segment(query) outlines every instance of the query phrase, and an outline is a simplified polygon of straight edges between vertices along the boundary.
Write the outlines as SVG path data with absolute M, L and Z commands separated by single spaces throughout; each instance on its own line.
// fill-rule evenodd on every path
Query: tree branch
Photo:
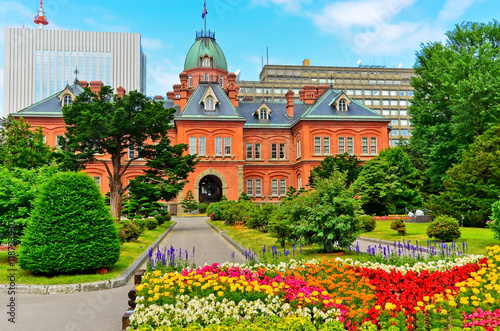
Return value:
M 97 161 L 103 163 L 106 169 L 110 179 L 112 178 L 112 174 L 110 169 L 108 165 L 107 166 L 107 161 L 98 159 L 94 159 L 94 161 Z
M 139 159 L 139 157 L 135 157 L 131 159 L 129 159 L 129 160 L 126 165 L 125 165 L 123 170 L 119 175 L 120 179 L 122 177 L 124 173 L 125 173 L 132 162 L 138 159 Z

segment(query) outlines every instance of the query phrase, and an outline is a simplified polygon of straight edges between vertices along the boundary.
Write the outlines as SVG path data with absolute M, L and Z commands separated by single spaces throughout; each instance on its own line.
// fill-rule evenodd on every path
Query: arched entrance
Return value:
M 209 204 L 215 202 L 219 202 L 222 197 L 223 193 L 223 188 L 222 181 L 217 176 L 213 175 L 207 175 L 202 178 L 199 183 L 199 202 Z

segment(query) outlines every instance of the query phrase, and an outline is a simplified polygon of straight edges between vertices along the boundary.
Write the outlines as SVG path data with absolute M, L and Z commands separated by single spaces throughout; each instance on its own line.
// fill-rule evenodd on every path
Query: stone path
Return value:
M 68 294 L 40 295 L 16 295 L 16 324 L 8 323 L 7 306 L 10 296 L 0 293 L 0 331 L 78 331 L 82 330 L 91 331 L 121 331 L 121 317 L 128 307 L 127 302 L 127 295 L 133 284 L 133 277 L 126 286 L 114 289 L 91 292 Z M 178 223 L 162 242 L 159 247 L 173 245 L 176 249 L 181 248 L 191 253 L 195 245 L 195 255 L 194 260 L 197 265 L 208 263 L 233 261 L 231 254 L 237 250 L 225 241 L 222 237 L 205 223 L 206 217 L 192 217 L 188 218 L 174 218 Z M 241 254 L 236 253 L 234 261 L 240 263 L 245 261 Z

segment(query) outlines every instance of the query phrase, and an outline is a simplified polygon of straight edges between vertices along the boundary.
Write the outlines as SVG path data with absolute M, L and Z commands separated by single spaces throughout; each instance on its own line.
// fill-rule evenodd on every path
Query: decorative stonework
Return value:
M 225 178 L 221 173 L 217 171 L 212 168 L 209 168 L 199 174 L 195 181 L 193 190 L 194 190 L 193 194 L 196 201 L 199 201 L 199 184 L 200 182 L 205 176 L 212 175 L 217 177 L 221 180 L 222 184 L 222 195 L 227 195 L 228 186 Z
M 243 170 L 244 166 L 237 166 L 238 170 L 238 196 L 240 196 L 243 191 L 244 187 L 244 179 Z

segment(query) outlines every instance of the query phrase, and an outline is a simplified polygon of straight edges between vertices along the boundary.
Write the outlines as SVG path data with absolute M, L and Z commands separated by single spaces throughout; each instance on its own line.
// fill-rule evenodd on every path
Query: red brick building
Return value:
M 173 85 L 173 91 L 167 93 L 166 101 L 161 95 L 154 98 L 164 102 L 166 108 L 176 108 L 174 126 L 169 133 L 173 144 L 184 143 L 189 145 L 189 152 L 198 154 L 200 160 L 184 189 L 179 195 L 178 201 L 182 200 L 186 191 L 191 190 L 198 201 L 209 202 L 218 201 L 224 194 L 229 199 L 236 199 L 244 191 L 256 202 L 278 202 L 286 193 L 287 186 L 299 188 L 307 184 L 311 169 L 319 164 L 324 157 L 346 152 L 357 156 L 362 160 L 368 160 L 378 155 L 379 151 L 389 147 L 389 126 L 390 120 L 353 101 L 342 91 L 337 91 L 328 86 L 305 86 L 300 92 L 300 103 L 294 103 L 292 90 L 285 94 L 285 102 L 245 102 L 239 100 L 236 75 L 228 72 L 224 54 L 216 42 L 214 33 L 198 32 L 194 43 L 186 57 L 184 70 L 180 75 L 180 84 Z M 33 125 L 42 127 L 48 143 L 55 146 L 58 135 L 63 135 L 65 126 L 61 111 L 62 106 L 82 92 L 86 82 L 80 82 L 19 112 L 14 116 L 23 117 Z M 99 163 L 88 165 L 86 171 L 100 183 L 102 192 L 108 191 L 108 183 L 104 167 Z M 138 161 L 128 172 L 124 180 L 127 181 L 142 173 L 142 164 Z M 89 87 L 94 90 L 100 88 L 101 82 L 90 82 Z M 129 150 L 128 157 L 134 155 L 135 151 Z M 120 87 L 117 93 L 125 93 Z

